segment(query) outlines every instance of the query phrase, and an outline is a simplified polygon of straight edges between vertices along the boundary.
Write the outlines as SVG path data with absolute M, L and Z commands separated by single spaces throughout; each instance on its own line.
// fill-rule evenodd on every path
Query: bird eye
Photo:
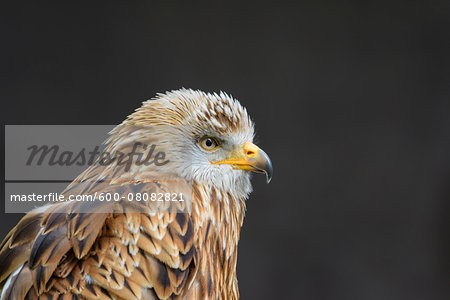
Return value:
M 220 145 L 218 141 L 214 138 L 209 136 L 204 136 L 206 137 L 201 138 L 199 142 L 201 147 L 206 150 L 209 151 L 215 150 L 220 147 Z

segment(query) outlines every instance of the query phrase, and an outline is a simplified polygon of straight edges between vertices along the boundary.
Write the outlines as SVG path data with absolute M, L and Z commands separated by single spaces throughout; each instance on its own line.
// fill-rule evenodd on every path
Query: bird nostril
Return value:
M 255 152 L 251 150 L 247 150 L 246 153 L 247 156 L 251 156 L 255 154 Z

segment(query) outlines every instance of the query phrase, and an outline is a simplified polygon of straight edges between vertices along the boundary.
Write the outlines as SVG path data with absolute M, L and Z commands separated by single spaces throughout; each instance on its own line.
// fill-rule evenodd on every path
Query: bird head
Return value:
M 146 170 L 136 169 L 136 174 L 143 174 L 147 172 L 171 174 L 181 178 L 214 187 L 241 199 L 246 198 L 251 191 L 250 172 L 264 173 L 268 183 L 272 176 L 272 164 L 267 154 L 253 143 L 254 131 L 253 123 L 247 113 L 246 109 L 236 100 L 225 93 L 213 94 L 187 89 L 180 89 L 162 94 L 158 94 L 156 98 L 147 101 L 121 124 L 115 128 L 109 141 L 110 147 L 117 149 L 124 145 L 123 140 L 138 140 L 148 145 L 156 145 L 156 151 L 163 151 L 167 162 L 164 166 L 148 166 Z

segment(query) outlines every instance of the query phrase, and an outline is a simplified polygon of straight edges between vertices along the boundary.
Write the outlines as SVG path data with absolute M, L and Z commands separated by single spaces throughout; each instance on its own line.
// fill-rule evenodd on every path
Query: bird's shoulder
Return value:
M 164 298 L 180 295 L 195 275 L 198 254 L 195 245 L 194 222 L 189 212 L 180 212 L 180 207 L 162 202 L 157 209 L 132 201 L 116 201 L 70 202 L 53 204 L 45 208 L 40 208 L 27 214 L 11 231 L 0 246 L 0 281 L 3 288 L 2 299 L 23 299 L 40 295 L 76 295 L 89 299 L 123 298 L 127 299 Z M 168 187 L 159 182 L 146 183 L 137 181 L 132 184 L 98 182 L 94 185 L 87 180 L 80 180 L 68 188 L 65 193 L 88 195 L 101 191 L 122 195 L 130 193 L 156 193 L 166 191 Z

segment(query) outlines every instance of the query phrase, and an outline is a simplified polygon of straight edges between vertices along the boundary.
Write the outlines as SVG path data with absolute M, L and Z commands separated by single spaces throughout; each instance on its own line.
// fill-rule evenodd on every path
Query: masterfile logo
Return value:
M 57 202 L 77 202 L 81 204 L 74 206 L 79 212 L 88 213 L 95 211 L 101 213 L 114 211 L 114 205 L 105 205 L 122 201 L 132 204 L 135 209 L 158 211 L 169 209 L 186 212 L 191 208 L 189 202 L 192 191 L 192 182 L 168 175 L 170 168 L 170 144 L 166 144 L 164 150 L 158 145 L 150 143 L 152 138 L 143 127 L 134 127 L 126 134 L 121 135 L 119 140 L 110 140 L 108 133 L 116 126 L 108 125 L 6 125 L 5 133 L 5 213 L 20 213 L 27 212 L 37 207 Z M 142 132 L 141 139 L 135 137 Z

